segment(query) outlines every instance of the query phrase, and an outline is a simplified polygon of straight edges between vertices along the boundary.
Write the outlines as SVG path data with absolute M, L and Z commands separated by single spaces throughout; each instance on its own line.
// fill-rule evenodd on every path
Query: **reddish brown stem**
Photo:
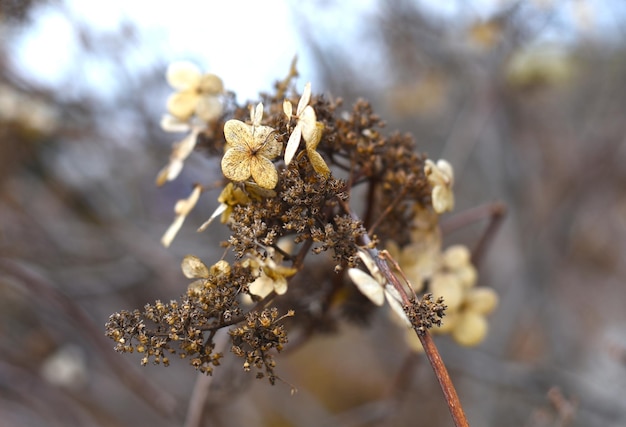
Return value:
M 416 332 L 424 349 L 430 364 L 437 378 L 445 398 L 454 423 L 456 427 L 470 427 L 455 389 L 448 372 L 434 343 L 428 331 L 421 333 Z M 391 270 L 386 260 L 381 257 L 377 249 L 373 248 L 368 250 L 381 272 L 390 283 L 397 289 L 401 296 L 404 305 L 411 305 L 411 299 L 397 277 Z M 359 220 L 358 216 L 352 212 L 347 203 L 342 203 L 343 208 L 354 220 Z M 362 236 L 363 243 L 366 247 L 370 247 L 372 242 L 367 234 Z
M 432 339 L 431 335 L 426 331 L 422 334 L 417 333 L 426 355 L 434 371 L 441 388 L 443 392 L 455 425 L 457 427 L 470 427 L 459 399 L 448 372 Z

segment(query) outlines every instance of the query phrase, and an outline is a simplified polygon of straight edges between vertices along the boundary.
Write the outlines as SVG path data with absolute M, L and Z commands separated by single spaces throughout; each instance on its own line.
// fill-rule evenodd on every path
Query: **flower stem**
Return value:
M 437 378 L 445 398 L 454 423 L 456 427 L 470 427 L 455 389 L 448 372 L 434 343 L 427 330 L 422 333 L 415 331 L 419 338 L 431 366 Z M 373 248 L 368 250 L 381 272 L 392 285 L 397 289 L 401 296 L 404 305 L 411 305 L 411 299 L 397 277 L 391 270 L 386 260 L 381 257 L 377 249 Z M 342 203 L 343 209 L 350 214 L 353 219 L 358 220 L 358 216 L 352 211 L 347 203 Z M 367 247 L 371 247 L 372 242 L 367 234 L 362 236 L 363 244 Z

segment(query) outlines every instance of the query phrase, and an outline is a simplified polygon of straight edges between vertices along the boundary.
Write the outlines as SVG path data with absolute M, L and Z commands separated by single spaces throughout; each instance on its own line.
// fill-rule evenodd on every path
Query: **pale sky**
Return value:
M 105 96 L 116 85 L 115 74 L 96 58 L 81 57 L 81 51 L 76 41 L 72 21 L 81 22 L 90 29 L 103 32 L 116 30 L 124 19 L 138 27 L 139 43 L 130 43 L 131 55 L 122 55 L 131 68 L 149 67 L 158 60 L 194 60 L 202 69 L 221 75 L 227 88 L 239 94 L 240 100 L 255 99 L 259 91 L 270 89 L 272 82 L 285 75 L 292 57 L 298 53 L 302 87 L 307 80 L 317 83 L 304 47 L 291 8 L 319 23 L 319 40 L 328 37 L 328 42 L 351 47 L 355 67 L 368 67 L 368 52 L 359 52 L 358 30 L 362 13 L 374 13 L 377 2 L 373 0 L 313 0 L 306 2 L 291 0 L 241 0 L 217 1 L 179 0 L 175 2 L 157 2 L 150 0 L 110 0 L 104 1 L 67 0 L 63 3 L 65 12 L 59 11 L 55 2 L 39 8 L 34 27 L 23 34 L 13 46 L 13 58 L 19 70 L 25 75 L 46 85 L 64 88 L 66 93 L 92 91 Z M 576 15 L 589 10 L 597 31 L 616 23 L 615 14 L 626 8 L 608 0 L 527 0 L 541 8 L 556 4 L 565 5 L 558 16 L 571 21 L 581 18 Z M 443 1 L 417 0 L 430 12 L 443 16 L 457 16 L 462 13 L 487 16 L 506 0 Z

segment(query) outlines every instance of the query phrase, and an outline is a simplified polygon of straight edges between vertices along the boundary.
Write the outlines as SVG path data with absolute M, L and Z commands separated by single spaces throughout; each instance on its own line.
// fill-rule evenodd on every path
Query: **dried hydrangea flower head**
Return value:
M 202 187 L 200 185 L 196 185 L 188 198 L 177 201 L 174 209 L 176 216 L 174 221 L 167 230 L 162 237 L 161 242 L 165 247 L 169 247 L 171 243 L 180 229 L 186 217 L 195 206 L 202 191 Z
M 454 175 L 452 166 L 445 159 L 438 160 L 436 164 L 428 158 L 425 163 L 425 173 L 432 188 L 432 204 L 435 211 L 440 214 L 454 209 L 454 195 L 452 189 L 454 181 Z
M 208 73 L 203 75 L 195 64 L 185 61 L 171 63 L 166 74 L 167 82 L 177 91 L 168 98 L 167 109 L 170 115 L 181 122 L 186 122 L 194 115 L 204 122 L 212 122 L 222 115 L 222 104 L 219 97 L 224 91 L 223 82 L 217 75 Z
M 227 149 L 221 162 L 222 171 L 225 177 L 233 181 L 240 182 L 245 181 L 251 177 L 260 186 L 267 189 L 274 189 L 278 181 L 278 173 L 272 160 L 278 156 L 282 149 L 282 144 L 274 137 L 275 129 L 260 125 L 260 118 L 257 114 L 252 126 L 235 119 L 231 119 L 224 124 L 224 135 L 228 144 Z M 262 118 L 263 105 L 259 104 L 256 111 L 261 111 Z

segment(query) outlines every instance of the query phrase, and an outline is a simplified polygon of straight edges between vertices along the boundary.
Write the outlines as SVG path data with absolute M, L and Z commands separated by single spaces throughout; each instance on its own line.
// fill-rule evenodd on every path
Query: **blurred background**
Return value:
M 193 2 L 38 0 L 0 0 L 0 426 L 168 426 L 172 425 L 269 426 L 453 425 L 430 367 L 422 357 L 411 358 L 402 337 L 383 316 L 367 330 L 345 325 L 335 334 L 319 337 L 278 359 L 280 376 L 299 390 L 291 397 L 289 384 L 271 385 L 240 374 L 240 365 L 217 368 L 215 377 L 197 382 L 198 375 L 185 361 L 173 360 L 171 367 L 139 367 L 139 357 L 114 354 L 112 342 L 104 337 L 104 325 L 110 313 L 180 296 L 187 283 L 180 271 L 180 259 L 191 252 L 210 262 L 220 256 L 215 242 L 227 236 L 225 227 L 215 226 L 205 235 L 194 231 L 214 210 L 216 193 L 203 197 L 169 250 L 158 241 L 173 218 L 174 201 L 188 196 L 194 182 L 210 182 L 219 176 L 219 164 L 195 152 L 178 179 L 157 190 L 154 181 L 179 136 L 165 133 L 158 127 L 169 91 L 163 74 L 169 62 L 184 59 L 220 75 L 243 103 L 285 76 L 294 55 L 298 54 L 299 87 L 312 80 L 314 92 L 343 98 L 347 107 L 359 97 L 369 99 L 391 130 L 413 133 L 423 153 L 450 161 L 456 170 L 457 212 L 488 202 L 503 201 L 509 213 L 480 266 L 480 284 L 496 289 L 501 299 L 486 341 L 476 348 L 461 348 L 446 337 L 436 338 L 473 426 L 626 426 L 626 131 L 626 3 L 604 0 L 343 1 Z M 446 242 L 476 243 L 485 223 L 446 235 Z M 206 420 L 196 423 L 185 414 L 200 401 L 211 407 Z

